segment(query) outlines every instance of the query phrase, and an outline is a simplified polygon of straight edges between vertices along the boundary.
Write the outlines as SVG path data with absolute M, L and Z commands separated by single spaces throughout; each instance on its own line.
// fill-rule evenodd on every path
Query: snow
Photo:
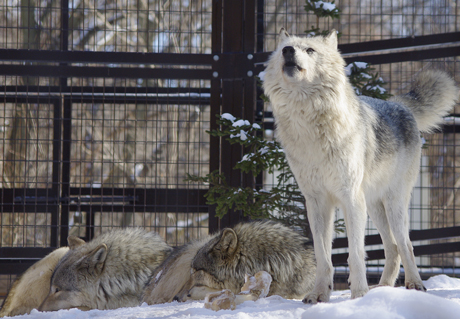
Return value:
M 205 319 L 228 318 L 244 319 L 248 318 L 275 319 L 283 318 L 320 319 L 348 318 L 353 319 L 387 319 L 391 318 L 430 319 L 452 319 L 460 317 L 460 279 L 452 278 L 445 275 L 437 275 L 424 282 L 428 293 L 400 288 L 380 287 L 372 289 L 362 298 L 350 300 L 350 290 L 334 291 L 330 302 L 313 305 L 304 304 L 299 300 L 287 300 L 277 296 L 272 296 L 254 301 L 247 301 L 237 306 L 235 310 L 221 310 L 217 312 L 204 308 L 204 301 L 189 301 L 182 303 L 175 302 L 149 306 L 145 304 L 138 307 L 109 310 L 93 310 L 85 312 L 75 309 L 44 313 L 33 310 L 30 315 L 18 316 L 14 318 L 35 319 L 84 319 L 107 318 L 127 319 L 148 318 L 201 318 Z
M 240 133 L 236 134 L 232 134 L 231 133 L 230 138 L 239 138 L 243 141 L 247 140 L 247 134 L 244 130 L 240 130 Z
M 231 114 L 229 113 L 225 113 L 221 115 L 222 120 L 223 119 L 226 119 L 232 122 L 234 122 L 236 118 Z
M 269 148 L 265 146 L 266 147 L 261 148 L 259 151 L 261 155 L 263 155 L 269 152 Z
M 350 76 L 351 75 L 353 66 L 356 66 L 357 69 L 363 69 L 363 70 L 367 68 L 368 66 L 369 65 L 365 62 L 353 62 L 355 63 L 351 63 L 344 68 L 346 76 Z
M 251 123 L 247 120 L 243 120 L 241 119 L 237 121 L 232 124 L 233 128 L 234 127 L 249 126 L 250 124 Z
M 245 154 L 241 160 L 242 161 L 237 162 L 240 163 L 247 161 L 252 161 L 252 157 L 256 154 L 252 153 L 248 153 L 250 154 Z
M 368 63 L 364 62 L 354 62 L 354 63 L 358 69 L 366 69 L 368 67 Z
M 328 2 L 318 1 L 313 3 L 318 10 L 322 5 L 322 9 L 328 11 L 332 11 L 336 9 L 336 5 Z
M 369 90 L 372 90 L 377 91 L 377 90 L 382 94 L 386 92 L 386 90 L 380 86 L 378 85 L 374 85 L 376 86 L 369 86 L 365 87 Z
M 265 71 L 261 71 L 258 75 L 259 79 L 263 82 L 265 77 L 266 72 Z

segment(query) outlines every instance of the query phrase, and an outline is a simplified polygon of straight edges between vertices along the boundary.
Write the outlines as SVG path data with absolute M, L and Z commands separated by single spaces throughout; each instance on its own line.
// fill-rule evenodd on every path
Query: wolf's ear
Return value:
M 97 275 L 99 275 L 102 273 L 106 259 L 108 251 L 107 245 L 105 244 L 100 244 L 100 245 L 90 252 L 88 254 L 85 261 L 87 267 L 89 272 L 91 272 Z
M 220 255 L 227 256 L 233 254 L 235 251 L 238 243 L 238 239 L 236 234 L 233 229 L 229 228 L 227 228 L 223 230 L 222 235 L 219 241 L 214 247 L 213 249 L 219 251 Z
M 86 242 L 78 237 L 71 235 L 69 235 L 67 241 L 68 239 L 68 245 L 71 250 L 75 249 L 76 248 L 85 244 L 86 244 Z
M 325 42 L 330 46 L 336 49 L 338 46 L 337 31 L 334 29 L 332 29 L 329 34 L 325 37 Z
M 287 31 L 283 28 L 281 28 L 279 33 L 280 39 L 280 43 L 284 41 L 285 40 L 290 37 L 290 36 Z

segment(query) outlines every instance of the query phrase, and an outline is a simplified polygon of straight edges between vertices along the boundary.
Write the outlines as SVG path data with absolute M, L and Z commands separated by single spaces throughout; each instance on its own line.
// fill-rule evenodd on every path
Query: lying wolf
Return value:
M 167 302 L 173 300 L 184 301 L 188 299 L 204 299 L 207 293 L 228 289 L 235 294 L 239 293 L 244 283 L 245 274 L 252 275 L 263 270 L 269 273 L 273 279 L 268 295 L 279 295 L 286 298 L 301 298 L 313 288 L 314 276 L 316 265 L 311 241 L 285 226 L 271 221 L 255 221 L 236 225 L 233 229 L 227 228 L 218 233 L 200 241 L 185 246 L 173 253 L 158 269 L 157 275 L 152 277 L 151 287 L 146 289 L 144 301 L 150 304 L 158 302 Z
M 68 252 L 69 248 L 67 247 L 62 247 L 55 250 L 28 268 L 22 275 L 18 276 L 8 293 L 0 310 L 0 317 L 21 315 L 30 313 L 32 309 L 37 309 L 44 300 L 49 291 L 50 284 L 50 280 L 56 266 L 61 258 Z
M 52 311 L 77 307 L 82 310 L 97 309 L 113 309 L 123 307 L 139 306 L 140 302 L 145 287 L 154 271 L 172 250 L 159 235 L 153 232 L 147 232 L 139 228 L 128 228 L 105 233 L 87 243 L 77 237 L 69 236 L 68 241 L 70 250 L 60 261 L 56 267 L 52 276 L 49 294 L 37 310 L 44 311 Z
M 280 44 L 269 60 L 264 80 L 264 90 L 272 105 L 277 129 L 276 133 L 285 151 L 288 161 L 306 201 L 308 216 L 312 231 L 317 262 L 316 282 L 313 291 L 306 295 L 304 302 L 313 303 L 329 300 L 333 282 L 333 272 L 331 257 L 334 207 L 340 206 L 344 212 L 349 244 L 350 285 L 352 298 L 363 296 L 368 290 L 365 267 L 364 232 L 368 213 L 379 231 L 383 242 L 386 260 L 380 284 L 393 286 L 399 272 L 401 259 L 405 272 L 405 286 L 411 289 L 426 290 L 418 273 L 408 232 L 408 208 L 412 189 L 418 176 L 421 150 L 420 132 L 432 132 L 452 108 L 458 96 L 458 89 L 452 79 L 443 71 L 429 71 L 421 72 L 407 94 L 384 101 L 356 95 L 344 72 L 345 63 L 337 48 L 337 38 L 335 30 L 327 36 L 304 38 L 289 35 L 282 29 L 280 36 Z
M 144 291 L 143 301 L 150 305 L 163 303 L 172 302 L 176 295 L 180 293 L 186 283 L 190 280 L 191 272 L 191 264 L 199 249 L 205 245 L 209 241 L 209 237 L 205 237 L 205 238 L 191 242 L 183 246 L 176 248 L 154 272 L 149 283 Z

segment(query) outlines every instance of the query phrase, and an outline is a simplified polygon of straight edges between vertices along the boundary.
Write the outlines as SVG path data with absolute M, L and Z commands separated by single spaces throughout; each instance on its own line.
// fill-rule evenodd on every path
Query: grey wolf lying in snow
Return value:
M 69 248 L 67 247 L 62 247 L 55 250 L 40 260 L 35 263 L 30 267 L 21 275 L 17 277 L 6 297 L 0 310 L 0 317 L 21 315 L 30 313 L 32 309 L 37 309 L 43 301 L 49 292 L 50 286 L 50 280 L 54 270 L 60 259 L 68 252 Z
M 168 302 L 173 300 L 184 301 L 188 299 L 204 299 L 207 293 L 229 289 L 235 294 L 239 293 L 244 283 L 245 274 L 254 274 L 260 271 L 267 271 L 273 278 L 268 295 L 279 295 L 285 298 L 301 298 L 313 288 L 316 265 L 311 241 L 285 226 L 271 221 L 254 221 L 246 223 L 241 223 L 232 228 L 227 228 L 218 233 L 196 242 L 184 246 L 174 251 L 156 271 L 152 277 L 152 281 L 146 289 L 143 301 L 149 304 Z
M 70 250 L 62 258 L 57 265 L 52 276 L 48 295 L 39 308 L 40 311 L 53 311 L 61 309 L 78 308 L 83 310 L 96 309 L 113 309 L 123 307 L 139 306 L 144 289 L 154 271 L 172 250 L 159 235 L 153 232 L 147 232 L 139 228 L 126 228 L 105 233 L 87 243 L 77 237 L 69 236 L 68 241 Z

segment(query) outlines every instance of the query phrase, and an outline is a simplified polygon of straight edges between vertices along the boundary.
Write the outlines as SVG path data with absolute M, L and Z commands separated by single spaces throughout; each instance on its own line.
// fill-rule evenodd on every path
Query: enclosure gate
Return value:
M 53 51 L 30 49 L 0 49 L 0 60 L 6 62 L 0 64 L 0 76 L 47 77 L 59 77 L 59 86 L 2 86 L 0 102 L 7 103 L 45 104 L 52 106 L 52 167 L 50 188 L 1 188 L 1 213 L 50 213 L 50 234 L 49 247 L 0 247 L 0 274 L 19 274 L 37 260 L 57 247 L 66 245 L 69 232 L 69 212 L 86 211 L 86 231 L 82 237 L 87 240 L 93 238 L 94 212 L 152 212 L 161 213 L 178 211 L 183 212 L 209 212 L 209 231 L 232 225 L 242 219 L 238 213 L 230 214 L 221 220 L 214 216 L 213 208 L 205 204 L 205 189 L 157 188 L 148 189 L 124 187 L 99 188 L 91 187 L 72 187 L 70 182 L 72 131 L 72 110 L 75 103 L 138 104 L 207 104 L 211 106 L 211 119 L 221 112 L 229 112 L 252 121 L 254 117 L 255 83 L 253 75 L 248 73 L 255 66 L 247 54 L 254 53 L 255 1 L 225 1 L 225 11 L 223 1 L 212 1 L 212 54 L 183 54 L 69 51 L 69 0 L 60 0 L 60 49 Z M 141 79 L 189 79 L 210 81 L 210 88 L 140 88 L 82 86 L 68 85 L 71 77 Z M 210 138 L 210 170 L 220 169 L 231 184 L 251 183 L 232 171 L 233 165 L 241 158 L 242 150 L 216 138 Z M 86 63 L 96 63 L 104 66 L 80 66 Z M 155 65 L 155 68 L 144 68 L 143 65 Z M 211 120 L 210 124 L 212 129 L 215 121 Z

